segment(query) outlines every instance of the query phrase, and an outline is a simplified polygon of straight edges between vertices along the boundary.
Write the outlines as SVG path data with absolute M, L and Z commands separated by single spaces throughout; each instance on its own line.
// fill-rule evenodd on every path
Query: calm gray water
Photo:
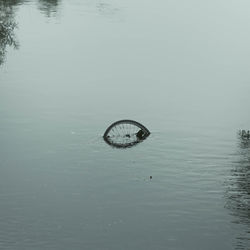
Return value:
M 250 60 L 250 29 L 249 1 L 244 0 L 234 1 L 219 0 L 205 1 L 89 0 L 64 0 L 14 1 L 0 0 L 0 24 L 6 28 L 0 31 L 0 241 L 0 249 L 7 250 L 49 249 L 126 250 L 211 250 L 250 249 L 250 142 L 237 138 L 238 129 L 250 129 Z M 134 147 L 127 149 L 114 149 L 101 140 L 105 129 L 113 122 L 120 119 L 134 119 L 145 125 L 152 132 L 148 139 Z

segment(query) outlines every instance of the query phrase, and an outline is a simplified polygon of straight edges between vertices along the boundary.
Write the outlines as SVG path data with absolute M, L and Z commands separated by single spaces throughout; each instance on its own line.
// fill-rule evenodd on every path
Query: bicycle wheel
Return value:
M 131 120 L 119 120 L 110 125 L 106 130 L 103 136 L 104 139 L 106 143 L 115 147 L 122 147 L 120 148 L 130 147 L 142 141 L 147 138 L 150 134 L 149 130 L 144 126 L 138 122 Z

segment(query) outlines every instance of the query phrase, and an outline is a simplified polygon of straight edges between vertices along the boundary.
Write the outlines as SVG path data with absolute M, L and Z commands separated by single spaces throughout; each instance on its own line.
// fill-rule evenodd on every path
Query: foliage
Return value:
M 4 61 L 4 59 L 6 54 L 6 50 L 7 46 L 11 46 L 15 48 L 15 49 L 18 48 L 18 44 L 14 31 L 17 26 L 17 24 L 14 19 L 14 11 L 13 6 L 21 1 L 0 1 L 0 66 Z

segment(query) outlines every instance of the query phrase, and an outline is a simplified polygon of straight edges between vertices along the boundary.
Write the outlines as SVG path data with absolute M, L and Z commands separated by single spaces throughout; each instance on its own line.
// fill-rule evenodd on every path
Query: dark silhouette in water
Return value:
M 38 7 L 41 12 L 46 13 L 44 14 L 48 17 L 51 17 L 51 15 L 56 13 L 60 2 L 59 0 L 39 0 L 39 7 Z
M 249 139 L 250 137 L 250 132 L 248 129 L 247 133 L 245 130 L 241 130 L 240 132 L 240 136 L 244 139 Z
M 8 0 L 0 0 L 0 66 L 5 61 L 7 46 L 10 46 L 16 49 L 19 47 L 15 34 L 15 30 L 17 26 L 17 24 L 15 20 L 15 10 L 16 10 L 15 6 L 23 2 L 24 1 L 17 1 L 19 0 L 14 1 Z
M 226 196 L 226 202 L 225 207 L 229 209 L 234 217 L 233 223 L 239 224 L 246 225 L 250 228 L 250 148 L 249 131 L 246 132 L 240 131 L 240 136 L 238 146 L 234 159 L 232 163 L 233 167 L 231 171 L 231 176 L 225 181 L 226 189 L 225 198 Z M 244 234 L 242 234 L 237 237 L 235 244 L 237 249 L 248 249 L 250 239 L 249 230 Z
M 125 148 L 133 146 L 147 138 L 150 134 L 149 130 L 146 127 L 139 123 L 135 121 L 131 120 L 121 120 L 116 122 L 115 122 L 108 127 L 105 132 L 103 136 L 105 142 L 110 145 L 119 148 Z

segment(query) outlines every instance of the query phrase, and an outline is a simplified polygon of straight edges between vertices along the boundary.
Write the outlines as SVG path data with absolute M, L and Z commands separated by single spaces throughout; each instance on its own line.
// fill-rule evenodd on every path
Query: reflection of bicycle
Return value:
M 116 122 L 115 122 L 108 127 L 103 136 L 104 139 L 106 143 L 115 147 L 123 148 L 130 147 L 138 143 L 147 138 L 150 134 L 149 130 L 146 127 L 139 123 L 135 121 L 131 120 L 121 120 Z

